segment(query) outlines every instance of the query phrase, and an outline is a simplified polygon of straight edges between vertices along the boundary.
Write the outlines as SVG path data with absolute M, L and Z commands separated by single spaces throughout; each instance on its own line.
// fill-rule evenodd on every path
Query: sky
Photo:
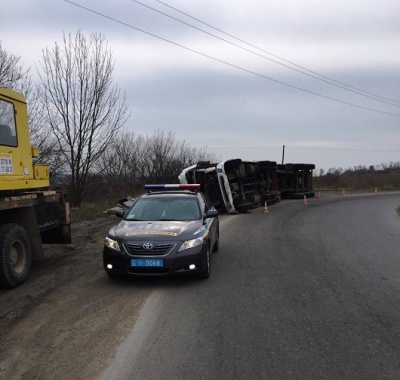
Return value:
M 126 95 L 131 114 L 126 124 L 127 129 L 141 135 L 152 135 L 158 130 L 173 132 L 176 139 L 197 148 L 205 148 L 223 161 L 230 159 L 283 161 L 287 163 L 314 163 L 317 169 L 350 168 L 361 165 L 377 165 L 400 161 L 400 2 L 396 0 L 319 1 L 315 0 L 164 0 L 110 0 L 106 1 L 90 0 L 0 0 L 0 39 L 4 50 L 21 58 L 20 63 L 35 76 L 42 57 L 42 49 L 62 43 L 63 34 L 75 33 L 79 28 L 87 37 L 92 33 L 101 33 L 106 36 L 115 61 L 114 81 Z

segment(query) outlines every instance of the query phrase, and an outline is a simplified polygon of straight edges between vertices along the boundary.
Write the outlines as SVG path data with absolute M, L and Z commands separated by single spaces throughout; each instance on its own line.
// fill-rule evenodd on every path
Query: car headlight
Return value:
M 178 251 L 178 252 L 192 248 L 196 247 L 197 246 L 202 245 L 204 241 L 204 236 L 194 239 L 183 242 Z
M 106 237 L 104 242 L 105 246 L 109 247 L 110 248 L 121 252 L 120 247 L 117 241 L 112 239 L 108 237 Z

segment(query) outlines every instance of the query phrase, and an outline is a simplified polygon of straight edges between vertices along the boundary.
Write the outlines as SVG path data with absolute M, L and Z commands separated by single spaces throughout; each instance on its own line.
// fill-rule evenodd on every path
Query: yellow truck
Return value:
M 8 88 L 0 87 L 0 287 L 13 288 L 22 284 L 28 277 L 31 268 L 32 260 L 44 259 L 43 244 L 71 243 L 71 226 L 68 197 L 68 192 L 61 190 L 50 190 L 49 171 L 48 165 L 35 163 L 35 158 L 39 157 L 39 149 L 31 145 L 26 101 L 23 95 Z

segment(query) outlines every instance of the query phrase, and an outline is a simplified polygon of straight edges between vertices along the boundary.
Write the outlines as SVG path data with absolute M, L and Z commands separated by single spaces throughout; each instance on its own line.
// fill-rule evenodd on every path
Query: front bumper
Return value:
M 147 275 L 154 276 L 166 276 L 193 272 L 194 273 L 203 271 L 207 265 L 206 260 L 207 242 L 206 244 L 179 252 L 174 250 L 166 255 L 131 255 L 126 252 L 117 251 L 105 246 L 103 250 L 103 265 L 106 272 L 111 275 L 124 275 L 143 276 Z M 147 259 L 163 260 L 163 267 L 145 266 L 141 266 L 135 267 L 131 265 L 132 259 L 138 259 L 144 261 Z

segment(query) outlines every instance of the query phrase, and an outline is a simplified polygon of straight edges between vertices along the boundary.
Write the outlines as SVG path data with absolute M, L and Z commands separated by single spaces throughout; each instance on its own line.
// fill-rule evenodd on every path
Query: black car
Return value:
M 123 275 L 156 275 L 163 276 L 184 273 L 194 273 L 201 278 L 208 278 L 210 274 L 210 257 L 211 251 L 217 251 L 219 246 L 219 224 L 218 213 L 206 196 L 199 191 L 200 185 L 191 184 L 187 185 L 146 185 L 145 188 L 148 192 L 134 201 L 133 205 L 125 212 L 122 211 L 116 214 L 122 218 L 122 222 L 110 229 L 106 238 L 103 253 L 103 260 L 104 268 L 109 277 L 113 278 Z

